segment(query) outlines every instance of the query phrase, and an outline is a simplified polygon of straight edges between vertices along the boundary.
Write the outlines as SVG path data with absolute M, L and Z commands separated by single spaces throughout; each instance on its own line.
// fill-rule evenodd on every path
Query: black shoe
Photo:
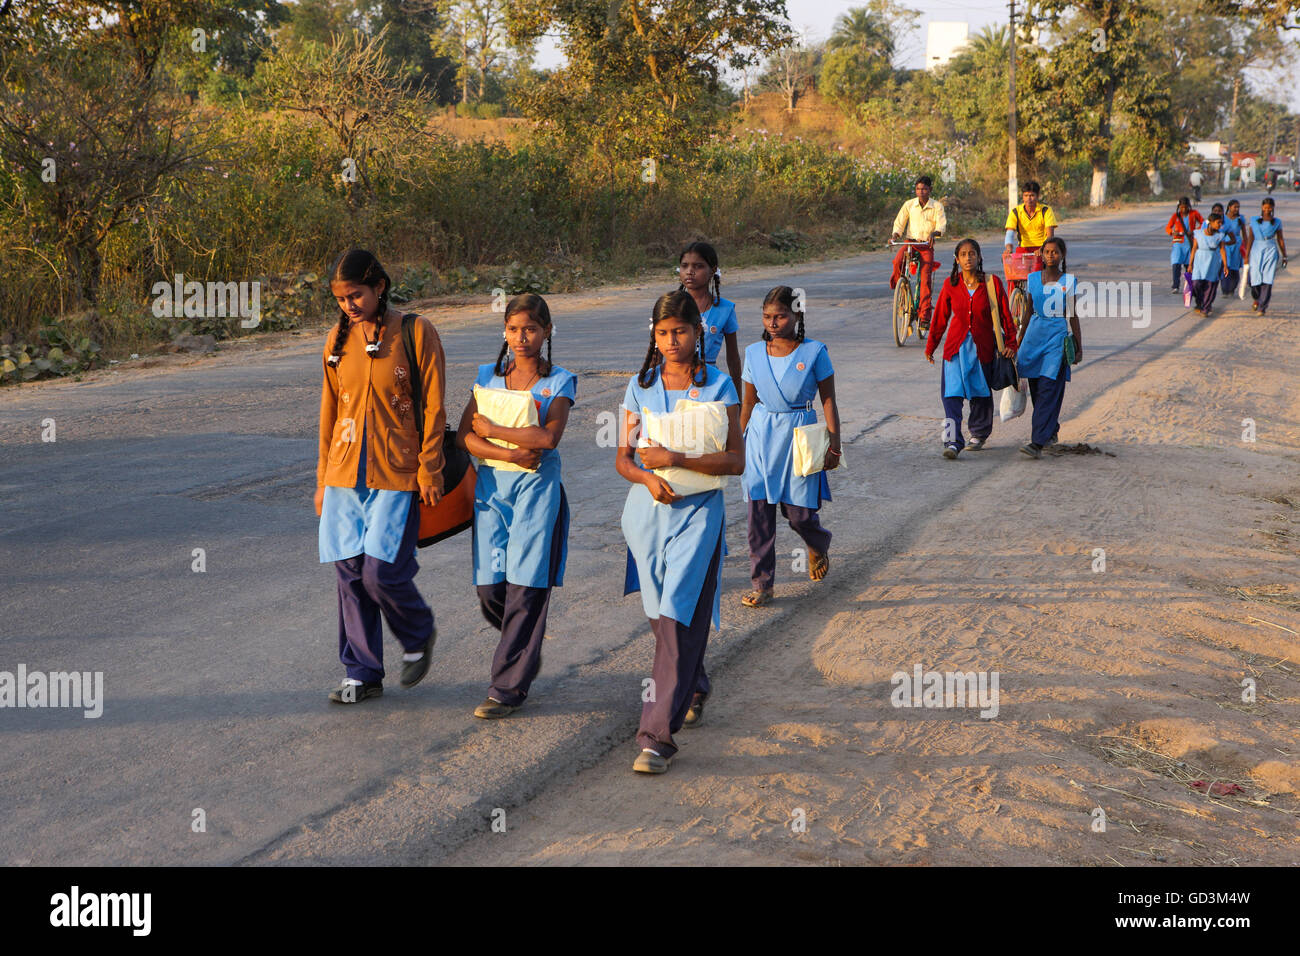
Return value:
M 683 724 L 683 728 L 693 728 L 701 725 L 704 706 L 707 696 L 697 692 L 693 696 L 690 708 L 685 716 Z
M 497 719 L 505 717 L 517 710 L 519 705 L 511 705 L 505 704 L 493 698 L 489 697 L 474 710 L 474 716 L 483 719 Z
M 1042 446 L 1032 442 L 1030 442 L 1020 447 L 1020 452 L 1033 459 L 1041 459 Z
M 328 695 L 330 702 L 342 704 L 355 704 L 370 698 L 382 696 L 383 690 L 381 682 L 366 682 L 359 685 L 353 684 L 344 684 L 332 690 Z
M 960 452 L 960 448 L 955 444 L 949 444 L 944 447 L 943 456 L 944 458 L 950 460 L 956 460 Z
M 435 627 L 432 631 L 430 637 L 423 648 L 422 657 L 416 661 L 404 662 L 402 668 L 399 682 L 401 687 L 406 688 L 413 687 L 421 681 L 428 671 L 431 657 L 431 652 L 436 640 L 437 632 Z

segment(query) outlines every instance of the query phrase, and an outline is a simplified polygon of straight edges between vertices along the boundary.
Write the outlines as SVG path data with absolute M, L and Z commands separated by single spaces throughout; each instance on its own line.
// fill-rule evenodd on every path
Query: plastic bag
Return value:
M 1027 408 L 1029 388 L 1027 379 L 1019 378 L 1016 388 L 1006 388 L 998 391 L 999 413 L 1000 421 L 1004 423 L 1022 415 Z

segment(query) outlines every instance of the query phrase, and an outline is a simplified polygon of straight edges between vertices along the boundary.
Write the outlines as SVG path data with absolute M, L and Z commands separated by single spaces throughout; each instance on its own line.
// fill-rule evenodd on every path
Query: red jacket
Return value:
M 1187 217 L 1180 217 L 1177 212 L 1172 215 L 1166 227 L 1166 232 L 1180 241 L 1185 238 L 1183 227 L 1183 222 L 1187 222 L 1187 226 L 1193 233 L 1205 221 L 1199 212 L 1193 209 Z
M 947 360 L 955 357 L 968 332 L 972 333 L 979 359 L 983 364 L 992 361 L 997 347 L 992 321 L 992 316 L 986 285 L 982 283 L 972 296 L 959 275 L 955 288 L 949 278 L 943 281 L 930 326 L 925 348 L 926 356 L 932 355 L 950 324 L 950 331 L 945 340 L 943 358 Z M 1014 350 L 1017 344 L 1015 326 L 1011 318 L 1009 306 L 1002 281 L 996 276 L 988 276 L 995 288 L 1005 344 Z

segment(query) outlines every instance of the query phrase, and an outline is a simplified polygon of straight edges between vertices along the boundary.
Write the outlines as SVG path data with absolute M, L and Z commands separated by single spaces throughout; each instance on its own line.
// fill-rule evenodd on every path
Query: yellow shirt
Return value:
M 1059 225 L 1054 212 L 1047 204 L 1037 203 L 1034 216 L 1030 218 L 1023 203 L 1009 213 L 1004 228 L 1008 230 L 1016 230 L 1019 234 L 1019 246 L 1029 248 L 1042 246 L 1048 237 L 1047 229 Z M 1017 230 L 1017 215 L 1019 219 L 1019 227 Z
M 893 224 L 893 232 L 898 234 L 906 240 L 917 241 L 928 241 L 934 232 L 942 233 L 946 232 L 946 216 L 942 204 L 931 197 L 923 208 L 914 197 L 903 204 Z

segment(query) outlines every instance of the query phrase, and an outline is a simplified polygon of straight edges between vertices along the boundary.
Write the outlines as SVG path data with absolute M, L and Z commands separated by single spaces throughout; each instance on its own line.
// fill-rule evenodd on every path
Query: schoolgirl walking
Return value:
M 739 475 L 744 471 L 744 446 L 739 420 L 739 400 L 731 379 L 704 361 L 702 320 L 692 295 L 679 291 L 662 296 L 654 305 L 650 325 L 650 342 L 642 368 L 629 382 L 623 402 L 624 422 L 616 457 L 616 471 L 632 484 L 621 519 L 628 550 L 626 593 L 640 591 L 644 610 L 657 641 L 649 693 L 644 696 L 637 742 L 641 749 L 632 768 L 641 773 L 664 773 L 677 750 L 673 736 L 682 726 L 701 678 L 710 622 L 718 625 L 725 503 L 721 487 L 681 494 L 655 469 L 681 469 L 707 476 Z M 661 416 L 674 411 L 681 400 L 721 404 L 726 412 L 725 441 L 720 450 L 689 454 L 633 438 L 641 435 L 645 413 Z
M 1056 441 L 1059 433 L 1061 411 L 1066 383 L 1071 379 L 1071 365 L 1080 362 L 1082 353 L 1081 333 L 1074 305 L 1077 284 L 1075 276 L 1066 270 L 1066 245 L 1063 239 L 1052 237 L 1042 247 L 1043 269 L 1029 275 L 1025 288 L 1032 302 L 1032 312 L 1016 357 L 1019 376 L 1028 380 L 1033 405 L 1031 440 L 1019 449 L 1029 458 L 1039 459 L 1045 446 Z
M 400 685 L 411 688 L 426 675 L 436 634 L 433 614 L 414 584 L 421 501 L 433 507 L 442 493 L 445 361 L 439 337 L 429 320 L 416 316 L 412 331 L 422 395 L 412 394 L 412 372 L 403 342 L 401 314 L 388 307 L 390 279 L 373 253 L 355 248 L 341 256 L 330 271 L 330 289 L 340 309 L 339 320 L 328 336 L 322 357 L 323 375 L 315 504 L 319 518 L 319 555 L 321 562 L 334 562 L 337 572 L 339 657 L 346 674 L 341 686 L 328 694 L 332 703 L 353 704 L 381 695 L 384 670 L 381 616 L 404 649 Z M 414 399 L 423 400 L 424 432 L 420 435 L 415 424 Z
M 482 413 L 474 396 L 464 408 L 457 440 L 484 463 L 477 473 L 473 535 L 473 574 L 483 616 L 501 634 L 491 667 L 491 682 L 486 700 L 475 709 L 474 716 L 487 719 L 505 717 L 522 705 L 541 667 L 541 654 L 552 588 L 563 585 L 570 511 L 562 483 L 559 445 L 576 395 L 576 375 L 552 363 L 551 354 L 554 327 L 547 302 L 540 296 L 525 293 L 507 303 L 502 348 L 495 362 L 480 366 L 476 386 L 527 393 L 536 406 L 538 424 L 519 427 L 495 422 Z
M 826 472 L 837 467 L 841 455 L 839 418 L 834 389 L 834 373 L 825 344 L 805 337 L 805 313 L 796 310 L 795 290 L 785 285 L 770 290 L 763 302 L 763 337 L 746 349 L 743 376 L 745 392 L 740 416 L 747 455 L 742 483 L 748 503 L 748 536 L 753 590 L 741 598 L 744 605 L 757 608 L 771 602 L 774 591 L 777 507 L 808 548 L 808 576 L 815 581 L 823 579 L 828 571 L 831 533 L 821 525 L 818 512 L 823 502 L 831 499 Z M 830 439 L 820 470 L 803 477 L 795 472 L 796 429 L 817 423 L 815 401 L 821 403 Z
M 688 245 L 679 256 L 679 277 L 682 290 L 691 295 L 700 313 L 704 335 L 702 349 L 704 361 L 717 368 L 719 356 L 725 351 L 727 370 L 739 395 L 741 388 L 741 360 L 738 345 L 738 319 L 734 302 L 721 296 L 721 274 L 717 252 L 710 243 L 699 241 Z

